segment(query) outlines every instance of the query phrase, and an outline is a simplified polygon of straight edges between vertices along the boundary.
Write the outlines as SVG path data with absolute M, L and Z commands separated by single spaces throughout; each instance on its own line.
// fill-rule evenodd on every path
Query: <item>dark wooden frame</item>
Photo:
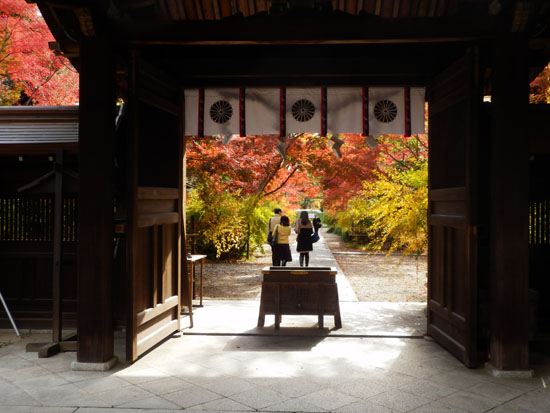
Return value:
M 37 0 L 58 41 L 56 48 L 69 54 L 81 72 L 81 147 L 85 207 L 81 219 L 82 235 L 79 256 L 79 361 L 103 362 L 112 356 L 111 286 L 112 220 L 113 193 L 109 183 L 111 177 L 115 67 L 116 54 L 119 89 L 128 103 L 130 131 L 126 154 L 127 248 L 133 257 L 137 252 L 137 213 L 138 169 L 139 101 L 144 101 L 178 117 L 182 112 L 181 91 L 182 87 L 273 85 L 394 85 L 398 84 L 425 85 L 472 47 L 479 49 L 479 86 L 493 97 L 486 135 L 491 137 L 486 156 L 491 160 L 489 171 L 480 171 L 474 146 L 476 137 L 465 143 L 464 182 L 453 183 L 450 175 L 446 186 L 431 187 L 431 227 L 441 227 L 443 235 L 458 231 L 468 261 L 460 268 L 450 261 L 448 268 L 466 273 L 468 297 L 462 303 L 467 315 L 459 342 L 463 350 L 453 352 L 471 367 L 489 357 L 497 369 L 523 370 L 528 367 L 528 331 L 524 321 L 528 313 L 527 158 L 526 120 L 528 78 L 549 62 L 550 30 L 539 23 L 550 16 L 544 2 L 532 2 L 527 10 L 519 0 L 500 2 L 500 10 L 490 9 L 486 0 L 463 2 L 422 2 L 383 0 L 375 2 L 332 2 L 342 12 L 332 13 L 328 3 L 326 10 L 313 9 L 314 2 L 299 2 L 301 6 L 313 6 L 310 12 L 279 5 L 268 11 L 243 1 L 233 10 L 222 0 L 217 14 L 206 0 L 169 8 L 164 0 L 159 0 L 154 11 L 150 3 L 120 2 L 125 18 L 98 0 L 89 1 L 85 7 L 75 0 L 55 4 L 46 0 Z M 267 68 L 281 67 L 281 59 L 271 59 L 273 49 L 281 56 L 299 58 L 302 49 L 318 47 L 315 64 L 305 66 L 307 70 L 271 71 Z M 489 347 L 480 351 L 476 331 L 482 315 L 488 318 Z M 185 192 L 181 180 L 171 187 L 179 191 L 179 227 L 184 241 Z M 159 76 L 147 87 L 135 73 L 170 73 L 177 78 Z M 234 66 L 221 56 L 208 56 L 213 47 L 223 48 L 238 61 Z M 465 109 L 470 124 L 475 126 L 481 100 Z M 408 64 L 420 49 L 434 57 L 425 64 Z M 178 178 L 185 179 L 185 152 L 180 148 Z M 452 164 L 461 158 L 456 152 L 441 155 Z M 486 291 L 487 306 L 479 307 L 478 292 Z M 130 257 L 126 272 L 135 273 L 135 263 Z M 435 211 L 447 201 L 449 209 L 443 215 Z M 481 270 L 490 274 L 489 280 L 474 275 Z M 155 62 L 156 68 L 136 70 L 147 65 L 146 61 Z M 451 318 L 444 320 L 450 330 L 457 326 Z M 130 276 L 126 283 L 133 295 L 134 281 Z M 101 166 L 99 175 L 92 178 L 95 171 L 92 162 Z M 96 315 L 97 297 L 101 299 L 101 311 Z M 452 248 L 445 235 L 441 236 L 446 248 Z M 487 183 L 483 189 L 475 187 L 480 181 Z M 531 145 L 549 146 L 540 140 Z M 490 192 L 490 197 L 480 196 L 481 191 Z M 343 51 L 336 60 L 333 51 Z M 181 130 L 177 139 L 184 144 Z M 483 209 L 483 219 L 475 214 Z M 127 307 L 134 310 L 130 299 Z M 386 62 L 381 70 L 379 61 Z

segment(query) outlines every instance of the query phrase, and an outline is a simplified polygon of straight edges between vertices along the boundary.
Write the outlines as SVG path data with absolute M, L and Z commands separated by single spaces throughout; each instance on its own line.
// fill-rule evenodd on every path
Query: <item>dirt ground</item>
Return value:
M 333 234 L 327 233 L 323 235 L 334 256 L 351 285 L 359 301 L 394 302 L 426 302 L 427 292 L 427 265 L 426 256 L 416 257 L 405 257 L 398 253 L 390 255 L 379 253 L 366 253 L 357 249 L 347 247 L 342 241 L 340 236 Z
M 340 236 L 328 233 L 323 233 L 324 238 L 360 301 L 393 302 L 426 302 L 427 289 L 426 285 L 427 279 L 426 256 L 417 258 L 403 257 L 398 254 L 387 256 L 383 254 L 367 254 L 362 251 L 347 247 L 341 240 Z M 207 262 L 204 268 L 204 284 L 203 297 L 211 299 L 255 299 L 260 293 L 262 280 L 261 269 L 271 264 L 271 253 L 268 247 L 264 254 L 257 254 L 253 261 L 247 262 L 221 263 Z

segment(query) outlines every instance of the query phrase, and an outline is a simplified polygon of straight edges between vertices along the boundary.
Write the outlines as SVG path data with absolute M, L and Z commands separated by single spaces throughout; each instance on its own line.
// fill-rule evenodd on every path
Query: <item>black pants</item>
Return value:
M 300 253 L 299 259 L 300 265 L 300 266 L 304 266 L 304 261 L 307 268 L 309 265 L 309 252 L 304 252 L 306 253 Z

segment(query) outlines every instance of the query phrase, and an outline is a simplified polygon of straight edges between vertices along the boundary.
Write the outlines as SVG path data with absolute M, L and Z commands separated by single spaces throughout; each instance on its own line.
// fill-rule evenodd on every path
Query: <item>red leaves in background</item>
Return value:
M 0 0 L 0 85 L 2 93 L 1 104 L 6 105 L 14 104 L 35 105 L 69 105 L 78 103 L 78 74 L 65 57 L 57 56 L 49 48 L 48 43 L 54 39 L 35 4 L 28 4 L 23 0 Z

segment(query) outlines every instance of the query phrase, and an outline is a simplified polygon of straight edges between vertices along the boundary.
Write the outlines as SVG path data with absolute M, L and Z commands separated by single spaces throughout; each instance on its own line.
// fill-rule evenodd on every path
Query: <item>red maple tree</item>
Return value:
M 66 58 L 55 54 L 49 47 L 48 42 L 55 40 L 35 4 L 29 4 L 24 0 L 0 0 L 0 105 L 69 105 L 78 103 L 78 74 Z
M 211 137 L 190 139 L 188 145 L 187 163 L 188 173 L 192 180 L 204 180 L 212 190 L 239 193 L 244 196 L 255 196 L 259 198 L 276 199 L 285 198 L 287 204 L 299 209 L 304 199 L 322 198 L 324 207 L 333 209 L 344 206 L 362 187 L 362 182 L 373 178 L 379 150 L 367 148 L 364 137 L 357 135 L 340 135 L 343 144 L 340 148 L 341 157 L 335 156 L 333 144 L 329 138 L 311 134 L 303 134 L 282 139 L 275 136 L 250 136 L 232 139 L 228 144 L 224 145 L 221 140 Z

